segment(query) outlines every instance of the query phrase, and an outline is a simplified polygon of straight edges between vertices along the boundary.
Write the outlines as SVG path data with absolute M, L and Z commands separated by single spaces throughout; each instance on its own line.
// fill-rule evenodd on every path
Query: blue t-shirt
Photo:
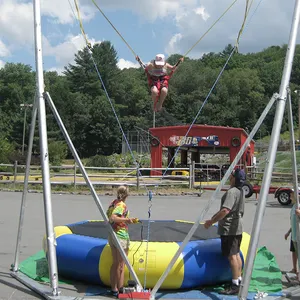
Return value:
M 295 210 L 296 210 L 296 204 L 294 204 L 291 209 L 290 214 L 291 230 L 291 237 L 292 241 L 297 241 L 297 230 L 296 232 L 297 224 L 297 218 Z

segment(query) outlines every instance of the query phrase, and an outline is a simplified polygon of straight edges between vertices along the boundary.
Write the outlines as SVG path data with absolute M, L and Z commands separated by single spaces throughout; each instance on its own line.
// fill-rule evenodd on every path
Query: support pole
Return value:
M 20 213 L 19 218 L 19 224 L 17 238 L 16 246 L 15 255 L 13 266 L 13 272 L 17 272 L 18 270 L 19 262 L 19 258 L 21 242 L 25 211 L 27 199 L 28 187 L 28 183 L 30 171 L 30 167 L 32 151 L 34 134 L 35 127 L 37 115 L 37 102 L 35 98 L 34 108 L 33 106 L 32 115 L 32 120 L 30 130 L 27 156 L 25 174 L 24 183 L 22 196 Z
M 287 89 L 289 84 L 292 68 L 299 22 L 300 10 L 300 0 L 296 0 L 295 5 L 292 25 L 286 56 L 285 62 L 277 105 L 269 147 L 260 195 L 260 199 L 258 199 L 258 204 L 253 224 L 249 248 L 245 266 L 243 279 L 239 295 L 239 299 L 247 300 L 247 298 L 256 252 L 258 244 L 261 227 L 265 211 L 266 204 L 268 196 L 272 173 L 276 156 L 276 155 L 284 111 L 287 94 Z
M 178 258 L 189 241 L 197 229 L 200 223 L 203 219 L 205 215 L 208 211 L 211 205 L 220 191 L 227 181 L 234 168 L 239 161 L 251 141 L 255 135 L 278 96 L 277 94 L 274 94 L 256 124 L 252 130 L 250 134 L 240 149 L 238 153 L 228 169 L 225 174 L 221 181 L 203 210 L 200 215 L 194 223 L 192 227 L 183 241 L 164 272 L 161 276 L 151 292 L 151 300 L 154 299 L 157 292 L 160 287 L 175 264 Z
M 296 90 L 295 92 L 297 95 L 298 111 L 298 139 L 297 146 L 300 147 L 300 90 Z
M 56 250 L 55 246 L 56 244 L 56 240 L 54 231 L 52 210 L 51 191 L 49 164 L 49 159 L 47 135 L 46 112 L 45 105 L 45 101 L 43 96 L 44 92 L 43 60 L 42 53 L 42 44 L 41 21 L 41 13 L 40 0 L 33 0 L 34 10 L 34 26 L 35 44 L 36 66 L 37 101 L 38 101 L 39 130 L 40 144 L 40 152 L 42 171 L 43 194 L 47 241 L 49 272 L 49 277 L 53 295 L 54 296 L 58 296 L 58 276 Z

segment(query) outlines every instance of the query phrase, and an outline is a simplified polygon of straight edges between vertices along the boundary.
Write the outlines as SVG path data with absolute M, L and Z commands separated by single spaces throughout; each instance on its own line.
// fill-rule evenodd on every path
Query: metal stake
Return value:
M 277 105 L 269 147 L 260 195 L 254 221 L 251 236 L 249 248 L 244 271 L 244 277 L 241 285 L 241 289 L 239 295 L 239 299 L 247 300 L 247 298 L 252 272 L 258 244 L 261 227 L 265 211 L 266 204 L 268 196 L 272 173 L 276 155 L 284 111 L 287 94 L 287 88 L 289 84 L 293 61 L 296 43 L 300 12 L 300 1 L 296 0 L 292 25 L 289 42 L 287 50 L 283 73 Z

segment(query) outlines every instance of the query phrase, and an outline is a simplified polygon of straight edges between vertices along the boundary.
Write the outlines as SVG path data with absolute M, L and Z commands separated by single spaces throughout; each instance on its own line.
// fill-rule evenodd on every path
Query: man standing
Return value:
M 218 233 L 221 238 L 221 246 L 222 254 L 228 258 L 232 273 L 232 282 L 229 288 L 221 292 L 222 294 L 231 295 L 235 295 L 239 293 L 239 287 L 242 279 L 241 275 L 242 271 L 242 261 L 240 255 L 240 247 L 242 239 L 243 227 L 244 203 L 244 197 L 242 188 L 242 184 L 244 175 L 240 169 L 236 169 L 230 176 L 230 189 L 222 196 L 221 201 L 220 210 L 209 220 L 205 221 L 204 227 L 208 228 L 218 221 Z

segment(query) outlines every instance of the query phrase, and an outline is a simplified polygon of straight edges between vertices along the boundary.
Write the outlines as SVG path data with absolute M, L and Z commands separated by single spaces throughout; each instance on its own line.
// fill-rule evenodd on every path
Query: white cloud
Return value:
M 33 36 L 33 14 L 32 3 L 20 3 L 14 0 L 10 0 L 6 1 L 0 1 L 0 12 L 1 10 L 0 18 L 1 38 L 4 36 L 11 50 L 21 47 L 25 45 L 32 44 Z
M 0 60 L 0 69 L 4 67 L 5 63 L 4 61 Z
M 96 0 L 100 8 L 106 13 L 117 13 L 120 17 L 124 9 L 137 16 L 145 23 L 164 22 L 161 32 L 156 29 L 150 31 L 149 35 L 159 42 L 162 35 L 165 44 L 158 47 L 165 48 L 166 54 L 179 53 L 186 53 L 233 1 L 231 0 L 149 0 L 145 1 L 137 0 Z M 74 54 L 85 46 L 83 38 L 79 35 L 70 34 L 71 30 L 70 25 L 74 25 L 78 30 L 78 24 L 74 17 L 75 10 L 73 0 L 41 0 L 42 15 L 46 18 L 45 26 L 52 26 L 47 37 L 43 37 L 44 44 L 43 55 L 54 57 L 56 62 L 56 70 L 60 71 L 63 66 L 73 62 Z M 255 52 L 271 45 L 280 45 L 287 43 L 292 19 L 294 1 L 272 0 L 274 1 L 263 1 L 252 19 L 250 24 L 246 26 L 239 48 L 241 52 Z M 0 57 L 6 57 L 21 49 L 28 50 L 34 55 L 33 36 L 33 9 L 32 0 L 0 0 Z M 192 57 L 199 57 L 204 53 L 222 51 L 228 43 L 234 44 L 244 16 L 245 1 L 238 1 L 226 15 L 200 42 L 187 56 Z M 103 19 L 91 0 L 79 0 L 80 12 L 83 21 L 87 22 L 95 17 Z M 120 59 L 118 64 L 120 68 L 135 67 L 136 63 Z M 68 35 L 64 36 L 61 24 L 66 25 L 63 29 L 70 28 Z M 103 32 L 96 27 L 95 32 L 102 38 Z M 258 1 L 254 1 L 249 20 Z M 70 7 L 69 1 L 73 7 L 74 13 Z M 280 23 L 275 16 L 280 16 Z M 59 39 L 64 41 L 58 44 Z M 110 39 L 109 35 L 106 39 Z
M 156 39 L 154 38 L 156 38 L 156 34 L 154 30 L 152 30 L 152 38 Z
M 1 40 L 0 38 L 0 57 L 5 57 L 10 55 L 11 54 L 9 50 L 5 44 L 1 41 Z
M 0 0 L 0 29 L 1 27 L 0 38 L 5 37 L 10 49 L 14 49 L 23 48 L 25 46 L 33 51 L 33 40 L 34 36 L 33 25 L 33 5 L 31 0 L 30 2 L 23 0 Z M 69 1 L 53 0 L 43 0 L 41 4 L 41 11 L 42 15 L 50 17 L 50 21 L 52 20 L 56 23 L 77 23 L 69 4 Z M 88 5 L 80 5 L 80 11 L 82 20 L 90 20 L 94 15 L 95 9 Z M 74 1 L 70 0 L 70 4 Z
M 129 68 L 139 68 L 140 66 L 138 62 L 134 62 L 136 63 L 126 60 L 125 60 L 121 58 L 118 62 L 117 64 L 118 68 L 122 70 L 122 69 Z
M 53 67 L 49 69 L 46 71 L 52 72 L 56 72 L 60 75 L 64 76 L 63 72 L 66 70 L 63 68 L 59 68 Z
M 180 50 L 179 46 L 178 48 L 177 46 L 180 41 L 182 38 L 183 37 L 181 33 L 178 33 L 174 35 L 169 42 L 166 48 L 166 52 L 169 54 L 178 53 Z
M 74 1 L 72 0 L 43 0 L 41 4 L 41 13 L 46 16 L 53 18 L 55 22 L 63 24 L 74 23 L 76 15 L 77 19 L 77 12 L 75 8 Z M 91 3 L 84 3 L 88 1 L 79 1 L 80 16 L 83 21 L 87 21 L 93 18 L 97 9 L 89 4 Z
M 202 20 L 207 21 L 210 16 L 206 11 L 205 7 L 201 6 L 202 7 L 196 7 L 198 8 L 194 9 L 194 12 L 198 15 L 199 15 L 204 19 Z
M 271 2 L 262 2 L 255 13 L 253 13 L 258 3 L 254 1 L 252 8 L 248 17 L 248 22 L 244 29 L 244 33 L 241 38 L 239 48 L 241 52 L 253 52 L 260 51 L 269 46 L 274 45 L 281 45 L 288 42 L 289 33 L 292 20 L 293 6 L 292 2 L 286 3 L 279 0 L 275 0 Z M 201 0 L 197 7 L 191 10 L 187 9 L 182 9 L 180 14 L 175 18 L 177 31 L 169 40 L 166 46 L 167 53 L 184 53 L 190 49 L 231 4 L 232 0 Z M 223 50 L 228 43 L 235 44 L 237 36 L 243 20 L 245 7 L 245 1 L 241 1 L 236 3 L 188 55 L 191 57 L 200 57 L 203 53 L 212 52 L 218 52 Z M 278 18 L 272 18 L 279 14 L 282 21 L 278 22 Z
M 60 73 L 62 69 L 63 71 L 63 66 L 65 66 L 69 63 L 73 63 L 75 57 L 75 53 L 82 49 L 86 46 L 86 42 L 81 34 L 75 35 L 77 36 L 69 35 L 66 37 L 64 42 L 56 45 L 53 47 L 45 37 L 43 39 L 43 54 L 46 56 L 54 56 L 57 63 L 57 67 L 51 70 L 55 70 Z M 95 41 L 95 39 L 91 39 L 87 37 L 92 46 L 96 43 L 101 43 L 101 41 Z
M 144 20 L 152 22 L 158 19 L 163 19 L 170 16 L 174 16 L 182 11 L 182 9 L 187 8 L 191 9 L 197 5 L 198 0 L 150 0 L 146 1 L 136 0 L 128 0 L 124 1 L 116 0 L 106 0 L 96 1 L 98 5 L 104 12 L 104 13 L 108 11 L 125 10 L 129 11 L 139 16 Z M 88 3 L 88 1 L 86 0 L 82 3 Z

